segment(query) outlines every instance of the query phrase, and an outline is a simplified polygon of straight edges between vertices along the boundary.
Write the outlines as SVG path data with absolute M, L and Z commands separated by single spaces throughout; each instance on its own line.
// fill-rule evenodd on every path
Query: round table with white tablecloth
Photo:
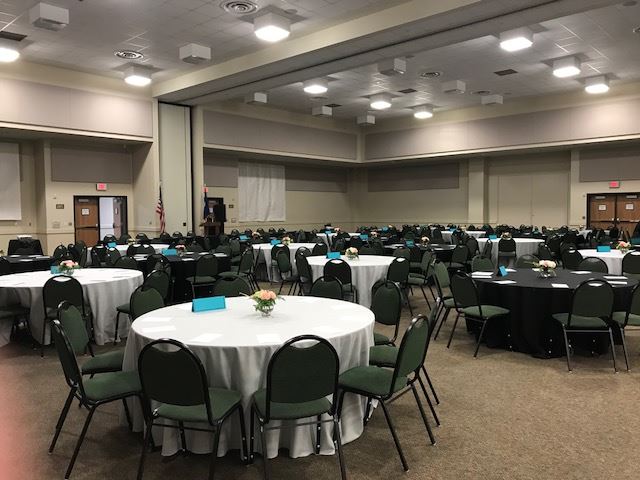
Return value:
M 516 256 L 519 257 L 526 254 L 537 255 L 538 249 L 538 245 L 545 242 L 540 239 L 518 238 L 514 238 L 516 245 Z M 498 256 L 498 245 L 500 238 L 492 241 L 492 254 L 491 254 L 494 264 L 497 264 Z M 478 238 L 479 251 L 482 252 L 485 245 L 488 239 L 486 238 Z
M 471 237 L 476 237 L 474 238 L 478 239 L 484 236 L 486 232 L 484 231 L 465 231 L 465 233 Z M 448 243 L 451 243 L 451 240 L 453 232 L 445 230 L 445 231 L 440 232 L 442 233 L 443 240 Z
M 281 278 L 277 267 L 271 265 L 271 251 L 274 245 L 268 244 L 258 244 L 253 246 L 257 251 L 257 262 L 266 264 L 267 279 L 271 282 L 280 282 Z M 315 243 L 290 243 L 288 246 L 290 253 L 290 259 L 294 275 L 297 271 L 297 268 L 295 264 L 295 255 L 298 249 L 302 247 L 305 247 L 312 251 L 315 246 Z
M 136 270 L 109 268 L 77 269 L 73 277 L 79 281 L 83 288 L 85 302 L 89 304 L 93 317 L 93 321 L 95 340 L 99 346 L 113 340 L 117 306 L 128 302 L 132 292 L 143 283 L 143 274 Z M 32 334 L 36 340 L 42 339 L 42 329 L 46 327 L 45 338 L 45 344 L 50 343 L 49 327 L 44 325 L 44 310 L 42 294 L 44 284 L 53 276 L 49 271 L 40 271 L 7 275 L 0 277 L 0 301 L 4 301 L 7 296 L 17 297 L 21 305 L 30 309 L 30 326 Z M 128 322 L 120 322 L 119 336 L 126 337 L 128 329 Z
M 151 312 L 138 318 L 133 324 L 127 342 L 123 367 L 127 371 L 136 370 L 138 354 L 145 345 L 156 339 L 171 338 L 185 343 L 202 361 L 211 387 L 232 389 L 240 392 L 248 426 L 251 398 L 254 392 L 266 386 L 267 367 L 272 354 L 288 339 L 305 334 L 313 334 L 327 339 L 337 351 L 340 361 L 340 373 L 359 365 L 368 365 L 369 349 L 373 342 L 374 314 L 360 305 L 342 301 L 310 297 L 285 297 L 277 303 L 271 316 L 263 317 L 254 310 L 254 304 L 248 297 L 226 298 L 226 309 L 195 313 L 191 311 L 191 303 L 172 306 Z M 274 458 L 280 448 L 288 449 L 291 457 L 305 456 L 314 453 L 315 426 L 304 426 L 293 429 L 273 430 L 267 432 L 268 457 Z M 363 431 L 362 419 L 364 412 L 362 399 L 349 394 L 345 399 L 341 421 L 342 438 L 344 443 L 357 439 Z M 239 449 L 241 442 L 238 419 L 234 415 L 224 424 L 217 455 L 225 455 L 229 449 Z M 172 455 L 181 448 L 178 429 L 159 428 L 153 432 L 156 444 L 162 444 L 162 455 Z M 196 453 L 210 453 L 212 448 L 212 435 L 208 433 L 186 431 L 187 449 Z M 330 427 L 322 427 L 321 454 L 332 454 L 334 450 Z M 143 429 L 143 419 L 138 400 L 130 402 L 135 431 Z
M 582 258 L 593 257 L 601 259 L 606 263 L 610 274 L 618 275 L 622 275 L 622 263 L 625 253 L 613 248 L 610 252 L 599 252 L 595 249 L 583 249 L 578 252 L 584 257 Z M 632 252 L 626 254 L 636 255 L 640 255 L 640 252 Z
M 389 256 L 365 255 L 360 255 L 358 259 L 350 260 L 345 256 L 340 257 L 350 265 L 352 274 L 352 281 L 357 290 L 359 304 L 369 308 L 371 301 L 371 289 L 376 281 L 386 278 L 387 271 L 394 258 Z M 313 278 L 314 280 L 323 276 L 323 271 L 324 265 L 330 260 L 323 256 L 307 257 L 307 259 L 312 271 Z

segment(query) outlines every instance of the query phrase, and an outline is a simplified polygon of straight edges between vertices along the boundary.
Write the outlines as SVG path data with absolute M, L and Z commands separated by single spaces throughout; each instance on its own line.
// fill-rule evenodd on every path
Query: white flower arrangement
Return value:
M 359 252 L 357 248 L 353 247 L 348 247 L 350 248 L 346 249 L 345 254 L 346 255 L 348 259 L 357 259 L 359 256 Z
M 626 252 L 631 248 L 631 244 L 628 242 L 623 241 L 619 241 L 616 247 L 616 249 L 622 252 Z
M 512 238 L 512 236 L 510 232 L 503 232 L 501 235 L 501 239 L 503 239 L 507 240 Z
M 281 241 L 281 243 L 288 246 L 289 245 L 292 243 L 292 239 L 288 236 L 284 236 Z
M 426 245 L 426 243 L 427 245 L 430 241 L 429 237 L 425 236 L 424 236 L 422 237 L 421 238 L 421 243 Z
M 541 260 L 535 264 L 538 268 L 539 268 L 546 271 L 547 270 L 553 270 L 557 268 L 557 265 L 555 261 L 549 260 Z

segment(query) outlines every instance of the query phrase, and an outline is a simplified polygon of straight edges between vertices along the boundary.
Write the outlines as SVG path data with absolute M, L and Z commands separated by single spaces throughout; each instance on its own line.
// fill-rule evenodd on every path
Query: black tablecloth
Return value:
M 37 256 L 37 257 L 25 255 L 21 255 L 17 256 L 11 256 L 5 257 L 9 262 L 11 266 L 11 273 L 18 273 L 38 271 L 49 270 L 53 260 L 51 256 Z
M 43 252 L 40 240 L 36 239 L 10 239 L 8 246 L 8 255 L 20 254 L 21 255 L 42 255 Z
M 565 354 L 562 328 L 551 316 L 555 313 L 565 313 L 570 311 L 573 291 L 580 283 L 589 279 L 604 279 L 606 275 L 598 273 L 576 274 L 564 269 L 558 269 L 556 278 L 544 279 L 539 277 L 539 273 L 529 269 L 509 273 L 507 277 L 485 279 L 475 278 L 479 293 L 481 303 L 501 306 L 510 310 L 510 315 L 488 322 L 485 332 L 485 340 L 488 346 L 506 348 L 544 358 L 561 356 Z M 608 338 L 602 335 L 578 334 L 571 337 L 572 345 L 586 350 L 604 353 L 608 348 Z M 629 279 L 627 285 L 613 285 L 615 296 L 614 310 L 619 311 L 625 310 L 631 295 L 633 287 L 637 284 L 637 280 Z M 514 280 L 516 284 L 502 285 L 493 282 L 497 280 Z M 570 288 L 555 288 L 551 286 L 555 284 L 567 284 Z M 469 329 L 475 330 L 478 324 L 474 322 L 468 322 Z

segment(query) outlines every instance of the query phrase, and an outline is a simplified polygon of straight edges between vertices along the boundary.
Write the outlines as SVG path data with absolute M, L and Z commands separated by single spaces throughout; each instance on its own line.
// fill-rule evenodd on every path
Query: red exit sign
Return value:
M 620 188 L 620 181 L 610 181 L 609 184 L 609 188 Z
M 99 191 L 107 191 L 107 184 L 105 183 L 96 183 L 96 190 Z

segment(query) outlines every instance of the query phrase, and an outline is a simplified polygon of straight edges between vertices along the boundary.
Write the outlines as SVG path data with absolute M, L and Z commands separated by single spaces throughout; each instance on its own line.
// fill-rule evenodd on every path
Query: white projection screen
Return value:
M 20 174 L 20 164 L 19 145 L 11 143 L 0 143 L 0 220 L 22 220 L 21 207 Z

